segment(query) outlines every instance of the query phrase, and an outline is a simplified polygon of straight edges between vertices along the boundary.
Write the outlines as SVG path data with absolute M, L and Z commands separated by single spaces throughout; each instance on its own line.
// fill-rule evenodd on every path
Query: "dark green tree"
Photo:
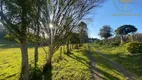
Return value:
M 69 55 L 71 53 L 69 47 L 69 45 L 75 44 L 79 44 L 80 42 L 79 33 L 71 32 L 70 31 L 69 35 L 66 40 L 68 41 L 66 41 L 67 49 L 67 53 L 65 54 Z
M 88 40 L 88 31 L 87 24 L 84 22 L 80 22 L 78 29 L 79 33 L 80 45 L 81 45 Z
M 103 26 L 100 30 L 99 35 L 100 36 L 103 38 L 105 39 L 103 40 L 107 40 L 109 37 L 113 36 L 112 32 L 112 28 L 108 25 Z
M 133 40 L 133 32 L 134 34 L 137 30 L 138 29 L 134 27 L 136 26 L 130 25 L 123 25 L 119 27 L 115 30 L 115 32 L 116 34 L 121 36 L 121 43 L 122 45 L 125 41 L 126 43 L 125 37 L 127 34 L 132 33 L 132 42 Z
M 131 41 L 134 41 L 134 35 L 137 30 L 137 28 L 135 26 L 131 25 L 127 25 L 127 29 L 128 33 L 131 33 Z
M 20 43 L 21 55 L 22 55 L 21 70 L 20 80 L 29 80 L 29 65 L 28 56 L 27 41 L 29 29 L 30 26 L 33 18 L 34 8 L 32 7 L 36 4 L 34 4 L 34 0 L 1 0 L 0 5 L 0 12 L 1 22 L 6 29 L 12 34 L 14 35 L 12 36 L 15 36 Z

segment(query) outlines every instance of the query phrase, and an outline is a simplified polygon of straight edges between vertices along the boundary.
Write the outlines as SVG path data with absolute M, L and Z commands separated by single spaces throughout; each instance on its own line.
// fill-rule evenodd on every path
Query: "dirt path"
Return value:
M 95 46 L 89 46 L 88 44 L 88 53 L 87 51 L 88 54 L 87 55 L 90 60 L 89 65 L 90 65 L 90 69 L 92 76 L 92 80 L 107 80 L 103 78 L 103 75 L 101 75 L 101 71 L 98 69 L 97 69 L 95 64 L 96 60 L 94 56 L 93 55 L 93 54 L 90 50 L 91 47 L 95 48 L 93 47 Z M 127 79 L 128 80 L 135 80 L 137 79 L 133 76 L 135 75 L 133 75 L 125 69 L 119 64 L 115 62 L 110 59 L 109 58 L 108 56 L 101 52 L 97 49 L 96 50 L 98 53 L 100 55 L 113 67 L 118 71 L 124 75 Z
M 128 80 L 136 80 L 136 79 L 133 74 L 132 74 L 125 69 L 119 64 L 115 62 L 110 59 L 109 58 L 108 56 L 101 52 L 97 49 L 96 50 L 98 53 L 99 54 L 103 57 L 104 57 L 104 60 L 105 58 L 107 62 L 118 71 L 124 75 L 127 79 Z
M 105 80 L 100 73 L 100 70 L 96 68 L 95 61 L 96 63 L 96 60 L 93 55 L 93 54 L 90 50 L 90 46 L 88 44 L 88 53 L 87 51 L 88 54 L 87 55 L 90 61 L 89 63 L 90 67 L 90 69 L 92 76 L 92 80 Z

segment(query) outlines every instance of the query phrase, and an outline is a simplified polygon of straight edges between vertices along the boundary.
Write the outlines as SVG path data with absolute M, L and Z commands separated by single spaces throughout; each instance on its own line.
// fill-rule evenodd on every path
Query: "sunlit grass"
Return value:
M 73 50 L 72 53 L 74 54 L 70 56 L 72 57 L 67 56 L 63 54 L 63 58 L 61 61 L 59 58 L 60 54 L 60 49 L 54 54 L 53 61 L 52 78 L 54 80 L 66 79 L 71 80 L 79 80 L 83 79 L 90 80 L 91 76 L 91 74 L 88 67 L 85 65 L 89 65 L 86 63 L 82 63 L 78 61 L 76 56 L 80 56 L 84 59 L 85 59 L 86 61 L 87 57 L 82 55 L 82 52 L 78 50 Z M 18 79 L 20 75 L 21 56 L 20 49 L 18 44 L 14 42 L 1 41 L 0 44 L 0 80 L 3 79 L 14 80 L 18 80 Z M 38 64 L 41 69 L 43 68 L 43 66 L 46 62 L 46 55 L 43 49 L 40 46 L 39 51 L 39 60 Z M 34 46 L 30 45 L 29 46 L 28 50 L 29 54 L 29 62 L 32 67 L 34 67 Z M 47 47 L 46 48 L 47 50 Z
M 122 73 L 119 72 L 108 63 L 107 60 L 106 60 L 100 55 L 96 52 L 95 48 L 92 48 L 91 50 L 94 54 L 93 55 L 95 56 L 96 60 L 96 66 L 100 71 L 104 78 L 104 79 L 109 80 L 126 80 L 126 77 L 123 76 Z
M 142 78 L 142 66 L 141 61 L 142 63 L 142 57 L 139 55 L 133 55 L 127 52 L 124 46 L 114 47 L 112 47 L 100 46 L 96 44 L 92 44 L 102 52 L 106 54 L 109 58 L 117 62 L 122 65 L 122 66 L 133 74 L 141 80 Z
M 21 57 L 20 48 L 4 48 L 6 49 L 1 49 L 0 52 L 0 79 L 12 79 L 19 78 L 20 73 Z M 46 59 L 45 58 L 46 56 L 44 55 L 46 55 L 42 49 L 43 48 L 39 48 L 39 60 L 38 65 L 39 63 L 40 67 L 44 64 Z M 29 57 L 29 62 L 31 65 L 32 66 L 33 66 L 34 58 L 34 53 L 33 55 L 34 51 L 34 48 L 30 48 L 28 49 L 29 55 L 28 53 Z M 10 43 L 9 45 L 11 45 Z
M 90 62 L 90 58 L 86 55 L 90 54 L 87 52 L 88 50 L 87 44 L 86 44 L 79 49 L 74 49 L 73 48 L 72 53 L 74 53 L 69 56 L 62 54 L 63 58 L 61 59 L 59 58 L 60 54 L 60 49 L 55 53 L 53 58 L 52 60 L 53 68 L 51 72 L 52 76 L 50 77 L 54 80 L 62 80 L 60 79 L 69 80 L 91 80 L 91 76 L 90 67 L 88 63 Z M 18 44 L 13 42 L 7 42 L 4 41 L 0 42 L 0 80 L 3 79 L 14 80 L 18 80 L 18 79 L 20 75 L 21 56 L 20 49 Z M 94 48 L 91 48 L 91 51 L 96 59 L 96 61 L 95 63 L 97 68 L 101 70 L 101 73 L 106 80 L 126 80 L 126 79 L 122 74 L 117 71 L 109 64 L 106 61 L 103 57 L 97 54 L 96 53 Z M 43 67 L 43 66 L 46 62 L 46 55 L 41 46 L 39 49 L 39 60 L 38 64 L 41 70 Z M 32 67 L 34 67 L 34 46 L 30 45 L 29 46 L 28 50 L 29 54 L 29 62 Z M 48 49 L 48 47 L 45 48 Z

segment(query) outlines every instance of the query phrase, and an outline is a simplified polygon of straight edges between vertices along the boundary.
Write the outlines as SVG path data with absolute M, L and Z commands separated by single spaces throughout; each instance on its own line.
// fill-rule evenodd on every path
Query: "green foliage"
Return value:
M 4 37 L 5 40 L 11 41 L 15 41 L 19 43 L 19 40 L 13 35 L 9 33 L 7 33 Z M 35 43 L 36 37 L 34 34 L 28 33 L 28 37 L 27 40 L 29 44 L 31 44 Z M 39 39 L 41 39 L 40 37 Z
M 95 43 L 101 45 L 103 45 L 103 40 L 96 40 Z
M 125 45 L 128 52 L 133 53 L 131 54 L 136 54 L 141 53 L 142 55 L 142 43 L 138 42 L 130 42 Z
M 111 43 L 110 44 L 111 47 L 116 47 L 120 45 L 120 42 L 113 42 Z
M 71 43 L 74 44 L 80 43 L 79 34 L 78 33 L 74 33 L 72 31 L 68 37 L 68 41 L 69 39 Z
M 137 31 L 137 27 L 136 29 L 135 26 L 131 25 L 123 25 L 119 27 L 115 30 L 116 34 L 121 35 L 127 35 L 128 33 L 132 33 Z
M 36 42 L 36 36 L 34 34 L 28 33 L 28 37 L 27 40 L 28 38 L 28 43 L 31 43 L 32 44 Z
M 84 22 L 80 22 L 78 26 L 80 27 L 78 27 L 79 33 L 80 44 L 84 44 L 82 43 L 87 42 L 88 38 L 88 31 L 87 24 Z
M 99 34 L 101 37 L 106 39 L 112 36 L 112 28 L 108 25 L 104 25 L 106 26 L 103 26 L 100 30 Z
M 19 42 L 17 38 L 13 35 L 9 33 L 7 33 L 4 37 L 4 39 L 10 41 L 14 41 Z

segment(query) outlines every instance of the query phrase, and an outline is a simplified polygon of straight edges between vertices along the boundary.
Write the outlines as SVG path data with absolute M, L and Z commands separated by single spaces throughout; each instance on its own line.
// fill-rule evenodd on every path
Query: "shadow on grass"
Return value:
M 110 70 L 114 70 L 112 68 L 107 66 L 104 64 L 105 62 L 98 61 L 98 59 L 96 62 L 96 56 L 95 56 L 92 54 L 96 52 L 93 52 L 93 53 L 89 50 L 85 50 L 83 54 L 85 56 L 91 61 L 89 63 L 90 67 L 90 71 L 92 74 L 92 79 L 95 79 L 93 80 L 97 79 L 99 80 L 100 79 L 107 80 L 110 79 L 116 80 L 120 80 L 120 79 L 114 76 L 103 70 L 98 69 L 96 66 L 96 64 L 101 64 L 101 66 L 109 69 Z M 101 59 L 99 56 L 98 58 L 101 60 Z M 98 78 L 99 78 L 99 79 L 98 79 Z
M 77 56 L 73 53 L 71 53 L 73 54 L 68 56 L 70 57 L 75 60 L 76 60 L 81 63 L 88 67 L 90 67 L 86 64 L 90 63 L 88 61 L 81 57 Z
M 41 68 L 35 68 L 37 69 L 33 68 L 31 71 L 30 78 L 30 80 L 52 80 L 52 67 L 46 67 L 46 69 L 42 70 L 39 69 Z
M 41 80 L 52 80 L 52 67 L 48 67 L 46 71 L 43 71 L 43 79 Z
M 107 56 L 111 57 L 111 58 L 120 64 L 125 68 L 131 72 L 135 74 L 140 77 L 142 77 L 142 62 L 141 64 L 142 60 L 142 55 L 135 55 L 120 53 L 116 53 L 118 54 L 107 54 Z

